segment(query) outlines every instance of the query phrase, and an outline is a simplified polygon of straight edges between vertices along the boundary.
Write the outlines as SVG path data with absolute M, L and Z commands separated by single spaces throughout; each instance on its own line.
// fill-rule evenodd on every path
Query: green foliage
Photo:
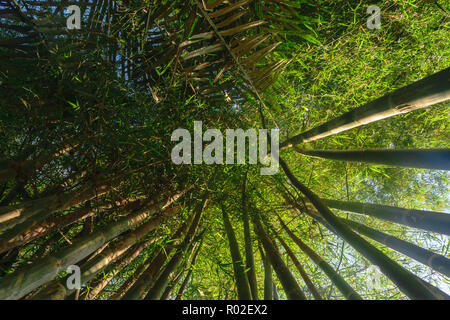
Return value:
M 18 50 L 0 49 L 0 159 L 16 159 L 31 145 L 39 150 L 30 157 L 34 160 L 45 151 L 57 151 L 68 141 L 73 151 L 50 160 L 24 181 L 23 189 L 9 204 L 14 205 L 53 194 L 77 192 L 85 182 L 117 177 L 123 182 L 111 192 L 91 200 L 92 207 L 112 206 L 95 215 L 95 231 L 130 212 L 115 203 L 125 199 L 129 202 L 165 196 L 190 185 L 194 189 L 181 201 L 182 211 L 147 237 L 161 237 L 118 273 L 97 298 L 108 299 L 158 249 L 171 247 L 170 237 L 187 218 L 204 190 L 209 190 L 210 202 L 204 214 L 200 230 L 205 230 L 203 246 L 184 294 L 183 299 L 237 299 L 233 269 L 219 203 L 226 205 L 240 248 L 244 248 L 241 194 L 244 174 L 248 170 L 248 199 L 252 209 L 270 222 L 290 247 L 325 299 L 344 299 L 325 275 L 282 231 L 274 213 L 281 215 L 298 236 L 337 270 L 364 299 L 407 299 L 388 278 L 380 274 L 381 290 L 369 285 L 373 273 L 367 260 L 349 245 L 304 213 L 293 210 L 281 195 L 287 191 L 302 203 L 306 202 L 281 172 L 272 177 L 260 176 L 258 166 L 236 165 L 175 165 L 170 161 L 171 133 L 178 128 L 193 129 L 193 120 L 203 120 L 203 126 L 223 131 L 227 128 L 260 128 L 259 103 L 236 62 L 225 50 L 204 54 L 184 62 L 186 54 L 220 42 L 217 38 L 180 47 L 184 41 L 193 41 L 212 28 L 197 10 L 194 1 L 122 1 L 121 11 L 113 12 L 110 28 L 93 23 L 88 31 L 49 39 L 47 44 L 21 57 Z M 308 2 L 304 0 L 256 1 L 250 3 L 242 17 L 225 28 L 239 27 L 258 19 L 267 23 L 226 38 L 235 47 L 252 36 L 269 33 L 271 43 L 283 42 L 269 54 L 249 63 L 247 59 L 270 44 L 259 45 L 237 59 L 245 66 L 267 106 L 263 111 L 268 128 L 279 127 L 282 140 L 314 127 L 394 90 L 449 67 L 449 21 L 441 6 L 429 1 L 377 1 L 382 10 L 381 30 L 366 29 L 366 2 L 345 0 Z M 448 212 L 448 172 L 343 162 L 305 157 L 288 149 L 281 153 L 297 178 L 321 197 Z M 423 148 L 450 148 L 449 106 L 448 102 L 426 109 L 387 119 L 309 143 L 305 147 L 312 149 Z M 447 237 L 364 216 L 336 211 L 337 216 L 348 218 L 448 257 L 449 241 Z M 4 273 L 13 273 L 18 267 L 36 260 L 36 253 L 54 237 L 51 253 L 67 246 L 83 232 L 86 221 L 79 221 L 19 247 L 18 259 Z M 415 274 L 450 294 L 450 279 L 370 239 L 373 245 Z M 263 296 L 264 270 L 259 241 L 252 229 L 252 240 L 259 295 Z M 282 247 L 277 246 L 308 299 L 313 297 Z M 17 186 L 17 181 L 6 181 L 0 190 L 0 202 Z M 98 20 L 109 19 L 107 8 L 86 14 Z M 0 39 L 9 39 L 18 33 L 0 29 Z M 273 277 L 281 299 L 286 298 L 279 280 Z M 56 212 L 51 218 L 71 213 L 73 208 Z M 203 64 L 213 64 L 203 71 L 195 69 Z M 269 68 L 281 60 L 280 69 Z M 146 30 L 147 19 L 151 28 Z M 111 270 L 106 268 L 103 277 Z

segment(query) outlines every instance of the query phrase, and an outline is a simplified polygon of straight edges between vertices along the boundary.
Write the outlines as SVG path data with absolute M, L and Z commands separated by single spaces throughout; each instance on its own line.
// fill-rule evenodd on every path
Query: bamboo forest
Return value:
M 450 300 L 450 174 L 450 2 L 441 0 L 105 0 L 0 0 L 0 300 Z

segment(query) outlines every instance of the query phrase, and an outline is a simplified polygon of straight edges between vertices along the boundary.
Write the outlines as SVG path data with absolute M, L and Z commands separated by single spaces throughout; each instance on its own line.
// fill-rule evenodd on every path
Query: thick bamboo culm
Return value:
M 203 211 L 207 202 L 206 195 L 205 193 L 202 200 L 196 207 L 194 211 L 195 213 L 192 223 L 189 227 L 184 238 L 179 247 L 169 261 L 145 297 L 145 300 L 159 300 L 163 292 L 166 288 L 168 284 L 170 279 L 173 278 L 175 272 L 182 262 L 185 252 L 194 245 L 195 241 L 194 240 L 197 234 L 199 229 Z
M 281 225 L 290 237 L 305 254 L 327 275 L 332 282 L 344 296 L 346 299 L 353 300 L 362 300 L 362 298 L 341 276 L 338 272 L 334 270 L 332 266 L 328 264 L 325 260 L 316 253 L 307 245 L 291 231 L 280 217 L 278 217 Z
M 394 236 L 389 235 L 354 221 L 346 219 L 342 219 L 340 220 L 349 225 L 353 229 L 359 233 L 364 235 L 398 252 L 402 253 L 411 258 L 449 277 L 450 277 L 450 260 L 444 256 L 422 248 L 409 242 L 400 239 Z
M 448 259 L 443 256 L 419 247 L 413 244 L 376 230 L 361 224 L 342 218 L 338 218 L 344 223 L 350 226 L 353 230 L 378 242 L 410 257 L 434 269 L 439 272 L 448 268 Z M 324 219 L 321 216 L 318 212 L 313 209 L 309 208 L 307 210 L 303 211 L 296 201 L 288 201 L 300 212 L 304 212 L 327 228 L 332 232 L 337 233 L 335 229 Z M 450 297 L 444 292 L 416 276 L 412 275 L 417 280 L 423 283 L 430 290 L 435 294 L 437 298 L 444 300 L 450 299 Z
M 374 204 L 326 199 L 321 199 L 328 207 L 348 212 L 362 214 L 397 223 L 411 227 L 447 235 L 450 235 L 450 214 L 439 212 L 401 208 L 391 206 Z
M 403 292 L 412 299 L 441 299 L 434 292 L 417 277 L 394 261 L 389 258 L 379 250 L 349 228 L 348 226 L 341 222 L 321 200 L 317 195 L 299 181 L 292 173 L 284 160 L 280 156 L 279 162 L 287 176 L 294 186 L 306 196 L 316 208 L 320 214 L 332 227 L 335 232 L 369 260 L 378 266 L 382 272 L 392 280 L 399 288 Z
M 301 275 L 313 297 L 317 300 L 322 300 L 322 298 L 318 290 L 313 283 L 309 277 L 301 264 L 291 249 L 282 238 L 277 235 L 276 237 L 285 250 L 288 255 L 294 264 Z
M 450 170 L 450 149 L 415 149 L 403 150 L 381 149 L 353 150 L 347 150 L 343 151 L 335 150 L 307 150 L 294 147 L 294 150 L 301 154 L 308 156 L 332 160 L 386 165 L 391 166 L 440 170 Z
M 222 205 L 222 214 L 225 228 L 229 243 L 231 258 L 232 256 L 233 267 L 237 290 L 239 300 L 251 300 L 251 294 L 247 274 L 244 267 L 244 262 L 240 253 L 238 243 L 233 229 L 226 209 Z
M 255 228 L 255 232 L 259 237 L 264 248 L 267 256 L 281 283 L 284 289 L 286 295 L 289 300 L 306 300 L 306 296 L 302 291 L 291 272 L 284 262 L 281 256 L 279 251 L 274 243 L 264 229 L 260 221 L 255 217 L 253 217 L 253 220 Z
M 264 300 L 273 300 L 273 295 L 274 291 L 273 288 L 272 267 L 268 258 L 267 255 L 264 254 L 263 249 L 259 245 L 259 249 L 264 268 Z
M 450 67 L 397 90 L 382 97 L 366 104 L 325 123 L 305 132 L 292 137 L 280 144 L 280 148 L 283 149 L 294 145 L 314 141 L 332 135 L 363 125 L 367 124 L 397 115 L 406 113 L 433 105 L 450 99 Z
M 185 223 L 180 226 L 173 235 L 170 242 L 172 245 L 165 248 L 160 248 L 155 252 L 153 254 L 151 259 L 145 263 L 145 267 L 140 274 L 136 275 L 136 279 L 132 280 L 133 282 L 122 295 L 114 297 L 116 298 L 114 299 L 133 300 L 143 299 L 148 290 L 154 283 L 159 275 L 164 264 L 173 250 L 173 246 L 178 245 L 182 242 L 180 239 L 185 233 L 187 229 L 191 224 L 196 214 L 191 214 Z
M 257 281 L 254 263 L 254 257 L 251 238 L 251 234 L 249 220 L 249 215 L 246 196 L 247 180 L 247 172 L 244 178 L 242 193 L 242 201 L 243 219 L 244 239 L 245 253 L 246 261 L 247 277 L 249 284 L 252 297 L 253 300 L 258 300 L 258 294 Z
M 150 208 L 145 208 L 138 211 L 87 236 L 70 246 L 38 260 L 32 264 L 4 277 L 0 281 L 0 299 L 18 299 L 29 293 L 43 284 L 55 278 L 58 274 L 69 266 L 75 264 L 94 252 L 103 245 L 126 231 L 140 224 L 150 216 L 159 210 L 159 206 L 155 205 Z M 186 192 L 184 190 L 176 196 L 169 199 L 163 208 L 167 207 L 181 195 Z

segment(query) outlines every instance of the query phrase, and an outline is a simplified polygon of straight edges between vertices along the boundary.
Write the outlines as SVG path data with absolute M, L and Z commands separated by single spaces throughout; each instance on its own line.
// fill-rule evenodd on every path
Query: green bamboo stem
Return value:
M 276 233 L 276 237 L 281 244 L 299 272 L 308 288 L 316 300 L 321 300 L 323 299 L 315 286 L 309 277 L 291 249 L 281 237 L 277 234 Z
M 86 294 L 85 300 L 92 300 L 96 298 L 103 290 L 108 284 L 122 269 L 135 260 L 144 249 L 148 246 L 155 242 L 152 240 L 150 241 L 144 242 L 135 245 L 127 250 L 126 253 L 121 255 L 119 261 L 113 266 L 112 270 L 108 273 L 107 277 L 102 279 L 99 283 Z
M 200 252 L 203 242 L 204 237 L 202 239 L 197 247 L 193 257 L 191 261 L 190 266 L 188 272 L 183 281 L 177 293 L 175 300 L 180 300 L 183 295 L 188 283 L 189 283 L 195 264 Z
M 133 286 L 136 281 L 148 267 L 150 261 L 155 257 L 152 255 L 142 263 L 134 272 L 120 287 L 110 298 L 110 300 L 120 300 L 127 291 Z
M 339 117 L 329 121 L 310 130 L 295 136 L 280 144 L 280 148 L 283 149 L 294 145 L 314 141 L 332 135 L 363 125 L 367 124 L 397 115 L 406 113 L 433 105 L 450 99 L 450 67 L 439 72 L 422 79 L 409 85 L 396 90 L 382 97 L 346 113 Z
M 154 283 L 159 275 L 164 264 L 173 250 L 173 246 L 179 245 L 181 241 L 180 239 L 190 225 L 191 225 L 194 218 L 195 214 L 191 214 L 186 222 L 181 225 L 174 234 L 171 239 L 171 245 L 163 250 L 162 251 L 162 247 L 155 252 L 153 257 L 145 268 L 141 275 L 137 278 L 132 286 L 123 294 L 122 299 L 125 300 L 136 300 L 143 299 L 147 293 L 149 289 Z
M 58 216 L 52 219 L 40 222 L 35 225 L 18 236 L 15 237 L 6 242 L 0 241 L 0 253 L 8 250 L 12 248 L 20 246 L 29 242 L 33 240 L 44 236 L 54 231 L 62 228 L 69 225 L 92 216 L 96 212 L 89 206 L 84 206 L 71 213 L 67 214 L 63 216 Z
M 173 278 L 175 272 L 182 262 L 184 254 L 189 247 L 193 245 L 193 241 L 198 232 L 203 211 L 206 204 L 206 194 L 202 200 L 197 206 L 195 210 L 195 215 L 192 223 L 187 232 L 185 237 L 177 250 L 165 267 L 163 271 L 153 285 L 148 293 L 145 297 L 145 300 L 153 300 L 160 299 L 163 292 L 167 286 L 171 278 Z
M 331 225 L 326 222 L 320 215 L 319 213 L 315 211 L 314 207 L 309 207 L 306 212 L 308 215 L 329 229 L 332 233 L 337 233 Z M 438 299 L 447 300 L 450 298 L 446 293 L 430 284 L 425 281 L 414 275 L 411 275 L 414 277 L 419 281 L 424 284 L 427 288 L 435 294 Z M 290 201 L 299 212 L 303 212 L 302 211 L 299 205 L 294 201 Z M 345 223 L 344 219 L 340 218 L 338 219 L 340 219 Z M 396 239 L 398 238 L 392 237 Z M 374 240 L 376 240 L 375 237 Z
M 301 290 L 296 280 L 284 262 L 279 252 L 274 243 L 270 238 L 264 229 L 260 221 L 254 217 L 253 221 L 255 228 L 255 232 L 260 238 L 263 246 L 271 264 L 276 272 L 278 278 L 283 286 L 286 295 L 289 300 L 306 300 L 306 296 L 304 294 Z
M 89 235 L 70 246 L 36 261 L 20 270 L 19 270 L 0 279 L 0 299 L 18 299 L 40 286 L 55 278 L 61 271 L 66 270 L 68 266 L 75 264 L 95 251 L 103 245 L 116 237 L 122 233 L 138 225 L 159 209 L 156 205 L 148 209 L 142 209 L 107 226 Z M 168 206 L 187 190 L 183 190 L 178 196 L 171 197 L 163 207 L 163 209 Z
M 431 290 L 418 278 L 398 264 L 389 258 L 363 238 L 350 229 L 350 228 L 339 220 L 321 200 L 321 199 L 308 188 L 298 181 L 282 158 L 280 157 L 279 162 L 287 176 L 295 187 L 307 197 L 316 208 L 322 217 L 332 226 L 336 233 L 351 245 L 371 262 L 379 267 L 381 271 L 397 285 L 401 291 L 413 299 L 442 299 L 437 295 Z
M 5 208 L 0 208 L 0 220 L 3 221 L 0 225 L 0 231 L 6 230 L 0 237 L 0 242 L 1 246 L 6 245 L 6 243 L 17 237 L 48 217 L 55 212 L 67 209 L 81 204 L 87 201 L 107 193 L 117 185 L 106 182 L 98 186 L 92 182 L 86 185 L 80 190 L 76 192 L 64 193 L 57 194 L 44 198 L 32 201 L 23 205 L 15 206 L 9 206 Z M 2 214 L 5 210 L 6 212 Z
M 346 299 L 353 300 L 362 300 L 362 298 L 339 274 L 339 273 L 334 270 L 332 266 L 327 263 L 324 259 L 317 254 L 307 245 L 290 230 L 281 218 L 278 216 L 281 225 L 286 232 L 297 245 L 318 267 L 328 276 L 331 281 L 338 289 L 342 293 Z
M 444 256 L 430 251 L 408 242 L 366 226 L 360 223 L 346 219 L 340 219 L 357 232 L 370 238 L 376 241 L 421 263 L 449 277 L 450 277 L 450 260 Z
M 263 252 L 261 247 L 259 247 L 260 252 L 264 267 L 264 300 L 273 300 L 273 295 L 274 291 L 273 288 L 272 267 L 268 258 Z
M 159 226 L 165 221 L 179 211 L 179 207 L 176 206 L 166 210 L 161 214 L 154 217 L 136 229 L 112 246 L 105 249 L 90 260 L 80 266 L 81 272 L 81 282 L 86 283 L 92 279 L 102 270 L 124 254 L 127 250 L 145 237 L 152 231 Z M 36 299 L 46 300 L 51 298 L 47 296 L 47 292 L 53 292 L 53 288 L 49 286 L 38 294 L 35 298 Z M 73 292 L 73 290 L 65 289 L 61 293 L 64 297 Z M 64 285 L 58 288 L 66 288 L 65 283 L 66 279 L 64 279 L 59 282 Z M 158 240 L 155 237 L 151 242 Z
M 225 228 L 229 243 L 231 258 L 232 256 L 233 267 L 237 290 L 239 300 L 251 300 L 251 293 L 247 276 L 247 273 L 245 272 L 243 260 L 241 255 L 239 249 L 235 234 L 228 216 L 228 213 L 222 205 L 222 212 L 223 220 Z
M 450 170 L 450 149 L 416 149 L 402 150 L 380 149 L 354 150 L 347 150 L 343 151 L 335 150 L 306 150 L 295 147 L 294 150 L 303 155 L 326 159 L 344 161 L 386 165 L 413 168 L 417 168 L 441 170 Z
M 446 213 L 422 210 L 409 209 L 383 205 L 335 200 L 327 199 L 322 199 L 323 203 L 331 208 L 349 212 L 368 215 L 377 218 L 397 223 L 408 226 L 442 234 L 450 235 L 450 214 Z
M 246 266 L 248 282 L 250 287 L 251 295 L 253 300 L 258 300 L 258 291 L 256 275 L 254 263 L 254 257 L 252 245 L 251 234 L 249 223 L 249 214 L 247 205 L 246 201 L 247 176 L 247 171 L 245 174 L 243 186 L 242 191 L 242 201 L 243 219 L 244 239 L 246 262 Z

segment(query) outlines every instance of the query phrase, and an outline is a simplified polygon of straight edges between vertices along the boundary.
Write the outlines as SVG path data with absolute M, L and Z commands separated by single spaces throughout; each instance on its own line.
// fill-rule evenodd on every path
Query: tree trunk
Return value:
M 151 256 L 141 264 L 135 271 L 121 286 L 110 298 L 110 300 L 120 300 L 125 293 L 133 286 L 136 281 L 148 267 L 150 262 L 152 257 L 154 256 Z
M 187 286 L 190 281 L 192 274 L 192 269 L 190 269 L 184 279 L 177 293 L 175 300 L 182 300 L 182 298 Z
M 450 67 L 437 73 L 422 79 L 409 85 L 396 90 L 382 97 L 344 114 L 339 117 L 325 123 L 310 130 L 295 136 L 282 143 L 279 148 L 283 149 L 298 144 L 317 140 L 332 135 L 363 125 L 394 116 L 427 107 L 450 99 Z
M 51 250 L 61 237 L 61 233 L 55 233 L 49 237 L 41 246 L 36 252 L 33 256 L 31 260 L 34 260 L 42 258 L 46 256 Z
M 314 219 L 319 222 L 327 228 L 332 232 L 337 234 L 337 233 L 333 227 L 323 219 L 317 211 L 315 211 L 315 208 L 308 208 L 306 212 L 308 215 Z M 448 299 L 450 298 L 446 293 L 430 284 L 419 278 L 413 275 L 415 278 L 421 282 L 440 299 Z M 297 203 L 293 202 L 292 202 L 294 206 L 295 206 L 297 210 L 301 211 L 301 210 Z M 342 218 L 338 218 L 341 219 L 344 224 L 345 222 L 343 218 Z M 392 237 L 396 239 L 398 238 Z
M 441 212 L 437 212 L 402 208 L 390 206 L 366 203 L 350 202 L 326 199 L 322 199 L 323 202 L 331 208 L 338 209 L 343 211 L 362 214 L 412 227 L 443 234 L 450 235 L 450 214 Z
M 175 277 L 166 288 L 162 294 L 160 298 L 160 300 L 168 300 L 168 299 L 172 293 L 174 288 L 180 280 L 185 271 L 184 267 Z
M 28 242 L 46 235 L 53 231 L 57 230 L 76 222 L 87 218 L 92 216 L 96 212 L 89 206 L 84 206 L 84 207 L 77 209 L 73 212 L 62 216 L 58 216 L 54 218 L 47 221 L 43 221 L 34 225 L 33 227 L 27 230 L 22 234 L 13 238 L 6 242 L 0 242 L 0 253 L 10 249 L 11 248 L 17 247 L 27 243 Z
M 294 150 L 304 155 L 326 159 L 353 162 L 360 162 L 365 163 L 404 167 L 443 170 L 450 170 L 450 149 L 420 149 L 398 150 L 384 149 L 350 150 L 341 151 L 335 150 L 309 150 L 294 148 Z
M 87 201 L 107 193 L 116 186 L 108 182 L 97 186 L 95 183 L 91 182 L 86 185 L 80 190 L 76 192 L 64 193 L 60 193 L 41 199 L 31 201 L 27 203 L 16 206 L 12 206 L 4 208 L 0 208 L 0 231 L 7 230 L 0 237 L 0 243 L 3 245 L 45 219 L 56 211 L 74 207 Z
M 161 214 L 154 217 L 133 231 L 118 242 L 110 247 L 107 248 L 90 260 L 88 261 L 80 267 L 81 271 L 81 282 L 86 283 L 92 279 L 98 273 L 111 263 L 124 254 L 129 248 L 137 243 L 148 235 L 152 231 L 170 217 L 179 211 L 179 207 L 176 206 L 166 210 Z M 40 299 L 44 300 L 48 299 L 45 293 L 53 290 L 51 289 L 47 288 L 39 293 L 35 299 Z M 64 296 L 69 295 L 72 291 L 66 289 Z M 67 279 L 63 279 L 60 283 L 64 284 Z M 152 239 L 152 243 L 158 239 Z
M 274 282 L 273 284 L 273 288 L 272 286 L 273 292 L 273 298 L 274 296 L 273 300 L 279 300 L 279 297 L 276 285 L 275 284 Z
M 203 241 L 203 236 L 198 246 L 193 245 L 192 248 L 191 252 L 188 259 L 187 258 L 186 264 L 185 266 L 171 282 L 167 287 L 161 296 L 160 300 L 167 300 L 170 296 L 173 290 L 176 285 L 180 280 L 182 276 L 185 272 L 195 261 L 197 255 L 201 246 Z
M 161 249 L 158 250 L 155 255 L 146 266 L 145 270 L 141 274 L 134 282 L 128 290 L 124 293 L 120 299 L 125 300 L 140 300 L 144 298 L 148 290 L 148 288 L 152 286 L 161 272 L 162 268 L 168 257 L 173 248 L 166 248 L 165 252 Z M 172 244 L 177 245 L 180 243 L 178 242 L 172 242 Z
M 120 259 L 115 265 L 112 270 L 105 279 L 98 283 L 96 287 L 89 291 L 85 298 L 87 300 L 93 300 L 108 284 L 114 277 L 116 275 L 124 268 L 134 260 L 147 246 L 155 242 L 153 240 L 138 244 L 130 248 L 126 253 L 122 255 Z

